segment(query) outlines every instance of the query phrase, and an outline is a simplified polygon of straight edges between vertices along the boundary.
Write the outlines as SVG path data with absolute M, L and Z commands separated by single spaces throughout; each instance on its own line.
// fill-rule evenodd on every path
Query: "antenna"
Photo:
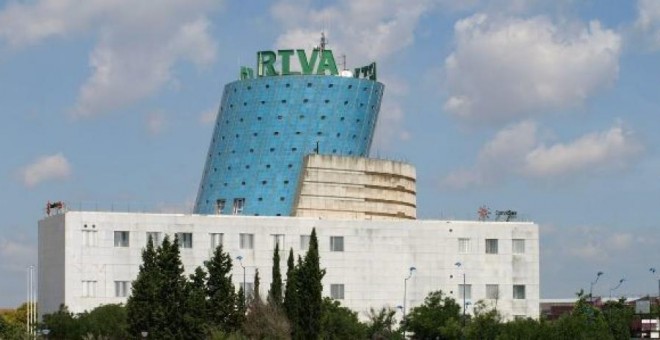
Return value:
M 344 71 L 347 70 L 346 65 L 346 55 L 344 54 L 342 54 L 342 68 Z
M 327 41 L 325 37 L 324 31 L 321 32 L 321 37 L 320 41 L 319 48 L 320 51 L 324 51 L 327 44 Z

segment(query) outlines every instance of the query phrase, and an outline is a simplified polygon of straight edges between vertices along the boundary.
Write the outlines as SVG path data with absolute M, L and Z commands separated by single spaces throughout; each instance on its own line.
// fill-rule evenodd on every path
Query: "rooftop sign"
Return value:
M 286 50 L 270 51 L 261 51 L 257 53 L 257 77 L 272 76 L 305 75 L 331 75 L 336 76 L 340 75 L 333 55 L 332 51 L 328 49 L 313 49 L 309 57 L 304 49 L 287 49 Z M 354 72 L 349 72 L 342 71 L 342 76 L 351 76 L 357 78 L 363 77 L 372 80 L 376 80 L 376 63 L 374 62 L 367 66 L 356 68 Z M 240 78 L 241 80 L 254 78 L 254 69 L 247 67 L 241 67 Z M 292 63 L 297 63 L 299 71 L 292 71 Z

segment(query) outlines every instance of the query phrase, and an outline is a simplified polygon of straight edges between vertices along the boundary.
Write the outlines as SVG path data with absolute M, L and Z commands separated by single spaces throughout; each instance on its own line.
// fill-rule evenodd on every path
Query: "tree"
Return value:
M 384 307 L 377 311 L 371 308 L 368 314 L 369 321 L 367 322 L 366 335 L 368 339 L 382 340 L 387 339 L 403 339 L 403 333 L 395 328 L 396 322 L 395 318 L 396 310 Z
M 610 301 L 606 302 L 602 309 L 603 315 L 607 323 L 611 333 L 614 339 L 631 339 L 630 325 L 634 316 L 633 308 L 625 304 L 625 298 L 622 298 L 617 301 Z
M 414 333 L 413 339 L 451 339 L 455 338 L 456 327 L 460 318 L 460 307 L 452 297 L 445 297 L 442 291 L 435 291 L 430 293 L 425 299 L 424 304 L 412 309 L 405 319 L 403 328 Z
M 323 339 L 364 339 L 366 335 L 366 326 L 358 320 L 357 313 L 341 305 L 339 301 L 327 297 L 323 299 L 321 326 L 322 332 L 320 337 Z
M 273 304 L 264 304 L 259 295 L 260 285 L 259 273 L 256 269 L 254 281 L 254 291 L 243 327 L 244 334 L 251 339 L 288 339 L 291 335 L 289 322 L 285 315 L 277 305 Z
M 126 307 L 120 304 L 107 304 L 98 307 L 89 312 L 79 314 L 76 320 L 80 327 L 85 338 L 92 337 L 100 339 L 117 340 L 126 339 L 130 337 L 128 331 L 127 312 Z
M 298 333 L 299 315 L 299 300 L 298 289 L 297 270 L 294 264 L 294 258 L 293 249 L 290 250 L 287 262 L 287 280 L 285 288 L 285 295 L 283 305 L 284 310 L 290 323 L 292 336 L 294 339 Z
M 279 243 L 276 244 L 273 256 L 272 279 L 269 292 L 268 298 L 269 302 L 277 306 L 281 306 L 283 301 L 282 296 L 282 279 L 280 269 Z
M 318 338 L 321 332 L 322 304 L 322 279 L 326 271 L 320 268 L 320 258 L 318 250 L 318 243 L 315 228 L 311 232 L 309 248 L 297 274 L 299 281 L 299 299 L 304 302 L 299 305 L 299 319 L 300 335 L 305 339 L 314 339 Z
M 159 299 L 158 291 L 161 284 L 161 274 L 158 268 L 157 261 L 157 254 L 151 237 L 150 236 L 146 247 L 142 252 L 142 263 L 139 268 L 139 272 L 136 280 L 132 282 L 132 291 L 126 305 L 128 322 L 128 331 L 134 337 L 139 337 L 141 332 L 151 330 L 156 324 L 156 314 L 154 308 L 157 304 Z
M 25 328 L 24 324 L 18 324 L 11 321 L 4 315 L 0 314 L 0 339 L 20 339 L 25 333 Z
M 259 273 L 258 269 L 255 269 L 254 285 L 253 292 L 253 301 L 255 301 L 259 303 L 261 303 L 260 292 L 259 294 L 260 288 L 260 282 Z
M 469 339 L 495 340 L 498 336 L 501 330 L 502 315 L 494 308 L 489 308 L 483 301 L 479 301 L 475 304 L 474 311 L 474 316 L 470 321 L 466 328 L 466 337 Z
M 187 305 L 185 309 L 184 321 L 187 326 L 189 336 L 193 338 L 203 338 L 205 334 L 207 326 L 206 293 L 206 286 L 207 274 L 201 267 L 197 267 L 194 274 L 190 275 L 190 280 L 186 285 Z
M 244 315 L 244 298 L 236 296 L 231 274 L 232 262 L 229 254 L 224 252 L 221 243 L 215 250 L 211 260 L 204 262 L 208 273 L 207 290 L 207 306 L 208 318 L 211 323 L 220 328 L 223 332 L 230 333 L 236 330 L 240 329 L 240 324 Z
M 613 339 L 608 326 L 600 310 L 594 307 L 587 299 L 587 296 L 581 290 L 578 294 L 578 299 L 571 313 L 562 316 L 552 324 L 551 330 L 552 332 L 552 338 L 571 339 Z
M 74 314 L 70 312 L 66 306 L 61 305 L 58 311 L 50 314 L 43 315 L 43 327 L 50 329 L 49 338 L 54 339 L 80 339 L 85 333 L 81 326 L 81 323 L 74 318 Z
M 543 320 L 537 320 L 530 318 L 517 318 L 513 320 L 502 324 L 500 329 L 500 333 L 497 339 L 500 340 L 533 340 L 552 339 L 552 330 L 550 324 Z

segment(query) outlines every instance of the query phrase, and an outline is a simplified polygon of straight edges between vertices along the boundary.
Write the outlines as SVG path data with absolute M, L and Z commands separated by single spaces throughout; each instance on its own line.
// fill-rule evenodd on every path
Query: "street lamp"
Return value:
M 625 280 L 626 279 L 622 278 L 619 281 L 619 282 L 616 287 L 610 289 L 610 298 L 611 300 L 612 296 L 613 291 L 619 288 Z
M 602 276 L 604 274 L 602 271 L 598 271 L 597 274 L 595 281 L 591 282 L 590 287 L 590 294 L 589 292 L 590 299 L 590 303 L 593 304 L 593 297 L 592 293 L 594 285 L 597 283 L 601 275 Z
M 463 271 L 463 284 L 462 288 L 463 292 L 463 327 L 465 327 L 466 319 L 466 305 L 467 307 L 466 300 L 466 275 L 464 269 Z M 456 262 L 455 265 L 459 270 L 462 265 L 462 262 Z
M 243 257 L 239 255 L 235 258 L 239 261 L 240 266 L 243 268 L 243 295 L 244 293 L 243 300 L 243 304 L 246 305 L 246 298 L 247 294 L 246 289 L 246 268 L 242 263 L 242 261 Z
M 407 292 L 407 282 L 412 276 L 416 269 L 413 265 L 409 269 L 409 274 L 404 280 L 404 291 L 403 312 L 403 320 L 405 326 L 406 314 Z M 406 331 L 404 326 L 404 339 L 406 335 Z
M 44 329 L 40 332 L 46 337 L 47 340 L 48 338 L 48 334 L 49 336 L 50 330 L 48 329 Z
M 658 279 L 658 297 L 657 297 L 660 301 L 660 276 Z M 657 268 L 653 267 L 648 270 L 652 273 L 653 276 L 657 275 L 656 274 L 656 269 Z
M 148 334 L 148 333 L 147 331 L 143 331 L 139 334 L 141 334 L 142 338 L 147 338 Z

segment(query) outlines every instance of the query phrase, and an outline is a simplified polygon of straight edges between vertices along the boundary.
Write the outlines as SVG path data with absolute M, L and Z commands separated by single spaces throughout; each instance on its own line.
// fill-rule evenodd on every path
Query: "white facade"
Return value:
M 242 255 L 248 288 L 253 281 L 255 269 L 259 268 L 262 296 L 266 295 L 271 279 L 272 257 L 276 238 L 283 243 L 281 258 L 282 273 L 286 273 L 286 261 L 290 247 L 297 254 L 304 255 L 304 239 L 316 227 L 322 266 L 327 272 L 323 280 L 324 296 L 344 294 L 341 304 L 357 311 L 363 319 L 370 308 L 395 307 L 404 304 L 404 280 L 413 266 L 417 269 L 407 283 L 406 305 L 408 309 L 420 305 L 430 291 L 441 290 L 456 298 L 460 305 L 459 289 L 464 273 L 470 289 L 468 312 L 478 300 L 486 299 L 487 289 L 492 299 L 485 300 L 495 305 L 505 317 L 524 316 L 539 317 L 539 258 L 538 225 L 528 222 L 501 222 L 418 220 L 402 221 L 370 220 L 332 220 L 313 218 L 90 212 L 65 212 L 39 221 L 39 313 L 50 313 L 57 310 L 60 304 L 66 304 L 73 313 L 89 310 L 103 304 L 125 302 L 130 290 L 130 283 L 138 274 L 142 250 L 146 244 L 148 231 L 163 234 L 188 233 L 185 238 L 192 236 L 190 248 L 181 248 L 181 257 L 188 274 L 210 257 L 212 241 L 221 239 L 225 250 L 234 258 Z M 233 278 L 237 289 L 243 280 L 243 270 L 237 261 L 233 260 Z

